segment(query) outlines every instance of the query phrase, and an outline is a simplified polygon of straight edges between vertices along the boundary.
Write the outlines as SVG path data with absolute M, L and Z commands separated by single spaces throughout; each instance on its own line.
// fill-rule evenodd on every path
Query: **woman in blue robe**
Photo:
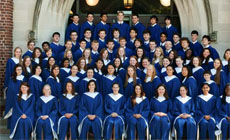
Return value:
M 56 97 L 57 98 L 59 98 L 61 96 L 62 90 L 62 86 L 59 79 L 59 73 L 60 69 L 59 71 L 59 66 L 55 65 L 52 67 L 51 74 L 47 79 L 46 83 L 50 85 L 51 89 L 51 91 L 52 95 Z
M 148 123 L 148 118 L 150 110 L 149 101 L 145 96 L 144 94 L 145 94 L 142 87 L 140 85 L 136 85 L 134 88 L 134 93 L 131 98 L 130 97 L 126 103 L 125 117 L 127 122 L 127 139 L 133 140 L 136 139 L 136 134 L 138 135 L 138 139 L 141 140 L 143 140 L 147 138 L 148 139 L 149 132 Z M 147 135 L 146 133 L 147 130 Z
M 80 79 L 81 80 L 86 77 L 86 71 L 87 69 L 86 60 L 82 57 L 80 58 L 79 59 L 77 62 L 78 69 L 79 73 L 78 71 L 77 75 Z
M 94 70 L 94 76 L 96 80 L 97 78 L 97 80 L 100 84 L 101 79 L 103 76 L 105 72 L 105 66 L 103 60 L 100 58 L 96 60 L 96 64 L 93 70 Z
M 105 113 L 105 117 L 103 125 L 103 128 L 104 132 L 103 132 L 105 140 L 108 140 L 112 138 L 117 139 L 122 139 L 122 135 L 123 137 L 125 134 L 125 122 L 124 117 L 125 105 L 126 99 L 125 101 L 125 96 L 119 93 L 119 88 L 120 88 L 118 83 L 114 83 L 112 86 L 113 93 L 107 94 L 104 101 Z
M 170 59 L 166 57 L 164 58 L 163 59 L 163 65 L 160 71 L 160 78 L 162 79 L 167 76 L 167 70 L 166 70 L 168 65 L 170 65 Z
M 77 75 L 78 71 L 78 69 L 77 65 L 74 64 L 71 68 L 71 75 L 66 78 L 64 83 L 64 87 L 65 87 L 67 82 L 71 81 L 74 85 L 74 88 L 77 93 L 79 93 L 80 86 L 79 88 L 80 83 L 80 79 Z
M 47 79 L 50 75 L 52 67 L 55 65 L 55 59 L 52 55 L 48 60 L 48 63 L 46 68 L 43 68 L 42 75 L 41 76 L 43 80 L 44 81 L 48 80 Z
M 181 82 L 182 80 L 182 72 L 183 64 L 183 60 L 181 56 L 179 56 L 175 58 L 176 67 L 175 68 L 175 74 L 180 80 Z
M 69 59 L 68 58 L 64 58 L 61 63 L 60 74 L 59 78 L 60 76 L 60 81 L 62 85 L 63 86 L 64 86 L 64 82 L 66 78 L 70 75 L 70 71 L 71 69 L 69 67 Z
M 22 49 L 20 47 L 16 47 L 14 50 L 14 57 L 11 58 L 7 60 L 5 73 L 4 88 L 7 88 L 8 86 L 9 81 L 14 71 L 15 65 L 18 64 L 22 64 L 22 58 L 21 60 L 22 53 Z
M 174 75 L 173 74 L 174 71 L 172 66 L 170 65 L 168 65 L 166 69 L 167 69 L 166 71 L 168 76 L 164 77 L 162 83 L 164 83 L 166 86 L 168 93 L 168 97 L 169 95 L 170 99 L 173 99 L 179 95 L 179 89 L 181 85 L 181 83 L 179 79 L 180 78 L 178 78 Z
M 128 67 L 129 63 L 129 58 L 125 56 L 127 56 L 125 49 L 126 49 L 128 48 L 120 47 L 117 49 L 117 58 L 118 56 L 121 60 L 123 68 L 126 69 Z M 116 50 L 115 51 L 116 53 Z
M 126 76 L 124 87 L 124 94 L 126 98 L 127 98 L 131 97 L 134 91 L 134 86 L 138 84 L 142 85 L 141 84 L 141 79 L 138 78 L 136 73 L 136 69 L 135 67 L 130 65 L 129 67 L 128 65 Z
M 207 71 L 213 68 L 213 59 L 211 57 L 211 53 L 209 49 L 208 48 L 204 48 L 202 53 L 201 56 L 201 60 L 202 64 L 201 67 L 206 71 Z
M 35 65 L 33 68 L 33 73 L 34 75 L 30 77 L 30 78 L 28 82 L 30 86 L 30 90 L 32 94 L 33 93 L 35 96 L 36 101 L 38 98 L 39 100 L 40 95 L 41 97 L 42 90 L 44 83 L 41 77 L 40 78 L 41 71 L 42 73 L 42 69 L 41 65 Z
M 58 127 L 57 132 L 59 135 L 59 139 L 61 140 L 65 140 L 66 137 L 67 139 L 67 134 L 68 130 L 70 132 L 70 136 L 69 139 L 77 139 L 78 135 L 77 130 L 78 122 L 79 124 L 77 116 L 79 109 L 80 95 L 77 95 L 79 94 L 75 92 L 74 85 L 70 80 L 68 83 L 67 81 L 65 88 L 66 86 L 64 93 L 60 99 L 59 106 L 59 112 L 61 115 L 61 116 L 58 121 Z
M 183 66 L 182 71 L 182 85 L 186 86 L 188 90 L 188 91 L 187 95 L 193 98 L 193 100 L 195 100 L 198 94 L 198 90 L 197 83 L 196 79 L 192 76 L 192 72 L 189 66 Z
M 32 59 L 32 66 L 36 65 L 37 64 L 42 65 L 42 61 L 43 57 L 42 56 L 42 52 L 41 48 L 37 47 L 35 47 L 33 51 L 31 61 Z
M 34 95 L 30 93 L 30 89 L 28 83 L 24 82 L 23 81 L 20 87 L 20 90 L 18 95 L 14 97 L 14 101 L 15 103 L 13 109 L 12 119 L 10 133 L 10 137 L 11 139 L 20 140 L 29 140 L 31 137 L 31 132 L 33 132 L 33 124 L 35 112 L 34 113 L 35 105 L 35 99 Z
M 9 79 L 8 87 L 6 91 L 6 99 L 5 112 L 4 119 L 8 119 L 7 128 L 10 128 L 11 124 L 11 118 L 14 104 L 13 100 L 14 102 L 15 95 L 16 97 L 19 92 L 21 83 L 21 82 L 25 81 L 25 79 L 23 75 L 22 74 L 22 66 L 20 64 L 16 64 L 14 68 L 12 76 L 10 80 Z
M 172 117 L 171 113 L 172 107 L 172 103 L 167 94 L 167 91 L 165 85 L 161 84 L 156 88 L 156 96 L 150 99 L 150 118 L 149 127 L 151 136 L 151 140 L 160 139 L 164 140 L 168 140 L 169 139 L 170 127 Z
M 43 96 L 42 96 L 37 100 L 36 109 L 36 117 L 38 118 L 35 125 L 35 133 L 36 139 L 41 140 L 41 139 L 50 140 L 56 138 L 57 140 L 57 135 L 56 131 L 57 123 L 58 103 L 57 99 L 55 96 L 51 95 L 51 88 L 47 83 L 43 88 Z
M 193 57 L 192 62 L 192 63 L 194 67 L 192 70 L 193 76 L 196 80 L 197 82 L 198 92 L 201 92 L 201 87 L 204 82 L 205 81 L 203 76 L 204 70 L 200 65 L 200 61 L 199 57 Z
M 174 99 L 173 106 L 173 114 L 175 118 L 173 125 L 174 125 L 175 138 L 181 140 L 182 140 L 183 136 L 186 136 L 187 139 L 196 139 L 196 122 L 194 118 L 195 114 L 195 106 L 194 101 L 191 96 L 190 98 L 187 94 L 188 92 L 188 90 L 186 86 L 181 86 L 180 89 L 180 96 L 178 96 Z M 186 130 L 184 131 L 184 128 L 186 128 Z M 183 131 L 184 132 L 186 132 L 184 135 Z
M 25 76 L 25 80 L 27 83 L 32 75 L 32 69 L 31 58 L 29 56 L 25 56 L 22 63 L 23 69 L 23 75 Z
M 90 80 L 92 81 L 89 81 L 87 86 L 88 88 L 88 92 L 86 92 L 81 96 L 81 100 L 79 106 L 79 121 L 80 123 L 78 127 L 79 134 L 79 138 L 80 140 L 84 140 L 87 138 L 87 134 L 91 129 L 92 127 L 93 136 L 94 134 L 94 139 L 100 140 L 101 139 L 102 131 L 103 110 L 103 99 L 101 93 L 97 92 L 96 82 L 94 80 Z
M 115 67 L 115 75 L 118 75 L 121 79 L 123 84 L 124 84 L 126 75 L 126 70 L 123 68 L 121 60 L 119 57 L 116 57 L 113 62 Z M 130 58 L 131 60 L 131 57 Z
M 227 84 L 225 87 L 223 95 L 222 94 L 221 98 L 218 98 L 217 103 L 217 108 L 218 116 L 217 114 L 218 121 L 218 125 L 217 125 L 220 130 L 221 130 L 222 134 L 222 139 L 226 140 L 230 138 L 230 108 L 230 84 Z
M 155 65 L 150 64 L 147 68 L 146 76 L 143 82 L 142 83 L 144 91 L 146 95 L 146 96 L 149 100 L 156 95 L 156 91 L 157 87 L 161 84 L 161 80 L 160 79 L 156 74 L 156 70 L 154 66 Z
M 123 94 L 123 86 L 122 81 L 119 76 L 115 76 L 114 74 L 115 70 L 115 66 L 111 64 L 108 64 L 107 71 L 108 72 L 107 75 L 105 75 L 102 77 L 100 85 L 101 87 L 100 89 L 103 96 L 104 98 L 107 94 L 112 93 L 112 84 L 116 82 L 117 83 L 119 84 L 120 88 L 119 93 Z
M 216 97 L 209 93 L 210 88 L 208 84 L 206 83 L 205 82 L 202 86 L 202 88 L 203 94 L 199 95 L 196 100 L 196 120 L 198 128 L 198 134 L 199 139 L 206 139 L 208 135 L 208 138 L 214 140 L 215 138 L 215 133 L 216 121 L 215 117 L 216 107 Z
M 225 72 L 227 77 L 227 81 L 229 84 L 230 80 L 230 49 L 227 49 L 224 54 L 223 58 L 225 59 L 223 60 L 222 61 L 223 69 Z

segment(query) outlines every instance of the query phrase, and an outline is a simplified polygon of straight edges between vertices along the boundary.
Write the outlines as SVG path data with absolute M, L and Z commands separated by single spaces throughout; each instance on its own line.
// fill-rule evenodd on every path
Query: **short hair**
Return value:
M 92 33 L 92 30 L 91 32 L 90 28 L 86 28 L 84 31 L 85 34 L 88 30 L 89 31 Z
M 206 71 L 205 72 L 204 70 L 203 75 L 207 74 L 212 75 L 210 71 L 208 70 Z
M 135 31 L 137 33 L 138 32 L 136 28 L 132 27 L 131 27 L 129 31 L 130 33 L 132 30 Z
M 35 45 L 35 41 L 34 40 L 30 40 L 27 42 L 27 46 L 29 46 L 30 43 L 34 43 Z
M 56 34 L 57 35 L 60 37 L 60 33 L 58 32 L 54 32 L 52 36 L 53 38 Z
M 182 43 L 182 41 L 187 41 L 188 45 L 189 43 L 189 39 L 187 37 L 183 37 L 180 39 L 180 43 Z
M 78 35 L 77 31 L 73 30 L 70 32 L 70 36 L 72 33 L 76 33 Z
M 114 42 L 112 41 L 114 40 L 111 39 L 107 40 L 106 44 L 108 44 L 110 42 Z
M 133 16 L 137 16 L 139 19 L 139 15 L 137 13 L 133 13 L 132 16 L 133 18 Z
M 166 16 L 164 20 L 171 20 L 171 17 L 170 16 Z
M 99 33 L 103 31 L 106 33 L 106 30 L 105 29 L 101 29 L 97 32 Z
M 92 12 L 88 12 L 87 14 L 87 18 L 89 15 L 93 15 L 94 17 L 94 15 Z
M 121 37 L 120 36 L 119 41 L 124 40 L 126 41 L 126 38 L 125 37 Z
M 103 12 L 103 13 L 100 14 L 100 18 L 101 17 L 105 15 L 109 15 L 108 14 Z
M 191 33 L 191 35 L 194 34 L 199 35 L 198 31 L 197 30 L 193 30 Z
M 122 11 L 117 11 L 117 15 L 121 13 L 122 14 L 124 15 L 124 12 Z
M 112 33 L 113 35 L 115 31 L 118 31 L 120 34 L 120 30 L 118 28 L 114 28 L 112 31 Z
M 161 37 L 162 34 L 166 36 L 167 38 L 168 36 L 166 32 L 161 32 L 160 35 Z
M 150 20 L 154 18 L 154 20 L 155 18 L 157 22 L 158 21 L 158 17 L 156 15 L 152 15 L 150 18 Z
M 154 40 L 150 40 L 149 42 L 153 42 L 158 43 Z
M 42 43 L 42 45 L 43 47 L 46 43 L 49 47 L 50 45 L 50 43 L 46 41 Z
M 204 35 L 202 38 L 202 41 L 205 37 L 208 41 L 211 41 L 211 39 L 209 35 Z
M 174 35 L 172 36 L 176 35 L 180 37 L 182 36 L 177 32 L 176 32 L 172 34 Z
M 75 13 L 75 15 L 74 13 L 71 17 L 73 18 L 75 16 L 79 17 L 79 15 Z
M 99 41 L 97 40 L 93 40 L 92 43 L 99 43 Z
M 149 30 L 144 30 L 143 32 L 143 36 L 145 34 L 150 34 Z
M 88 42 L 84 39 L 81 39 L 79 43 L 84 42 Z
M 65 44 L 67 44 L 67 42 L 71 42 L 72 44 L 72 41 L 71 40 L 67 40 L 66 39 Z

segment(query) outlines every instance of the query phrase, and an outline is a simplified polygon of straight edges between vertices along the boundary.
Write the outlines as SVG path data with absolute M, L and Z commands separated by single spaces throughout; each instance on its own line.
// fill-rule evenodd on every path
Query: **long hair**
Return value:
M 83 52 L 82 57 L 84 57 L 86 61 L 85 54 L 83 54 L 87 51 L 89 51 L 90 53 L 88 60 L 89 65 L 92 61 L 91 52 L 91 50 L 88 48 L 86 48 Z
M 97 64 L 100 60 L 103 64 L 103 65 L 101 69 L 102 74 L 104 74 L 106 70 L 105 69 L 104 61 L 100 58 L 99 57 L 96 61 Z M 99 70 L 97 66 L 95 65 L 94 69 Z
M 216 69 L 216 74 L 214 78 L 214 80 L 219 86 L 221 84 L 221 80 L 220 76 L 222 68 L 222 61 L 218 58 L 216 59 L 215 60 L 215 61 L 219 61 L 220 62 L 220 66 Z
M 35 75 L 36 74 L 36 70 L 38 66 L 39 67 L 41 68 L 41 72 L 42 72 L 42 66 L 38 64 L 36 64 L 32 69 L 32 74 Z
M 73 55 L 71 50 L 66 49 L 64 54 L 64 58 L 67 58 L 67 53 L 70 52 L 71 52 L 72 56 L 71 58 L 68 58 L 71 65 L 72 64 L 74 63 L 73 59 Z
M 55 63 L 56 62 L 55 58 L 52 56 L 48 58 L 47 67 L 48 71 L 49 70 L 53 67 L 51 65 L 50 67 L 49 61 L 51 60 L 49 59 L 54 59 Z
M 15 83 L 17 81 L 16 77 L 17 79 L 17 74 L 16 70 L 18 67 L 22 67 L 21 68 L 23 71 L 23 66 L 20 64 L 16 64 L 14 68 L 14 70 L 12 74 L 12 79 Z
M 141 89 L 141 97 L 142 99 L 145 95 L 143 88 L 140 84 L 138 84 L 134 86 L 134 92 L 132 96 L 131 97 L 132 106 L 135 106 L 136 104 L 136 100 L 137 94 L 136 96 L 135 88 L 139 86 Z
M 227 67 L 229 72 L 230 70 L 230 58 L 228 61 L 226 57 L 227 56 L 225 56 L 228 51 L 230 52 L 230 49 L 227 49 L 224 54 L 223 58 L 228 62 L 228 66 Z
M 94 93 L 95 92 L 97 91 L 97 85 L 95 80 L 90 80 L 87 84 L 87 90 L 89 93 L 89 87 L 90 83 L 94 83 L 95 85 Z
M 169 98 L 166 86 L 163 84 L 161 84 L 157 86 L 156 90 L 155 94 L 156 93 L 155 97 L 158 98 L 159 96 L 158 90 L 161 86 L 162 87 L 165 89 L 165 92 L 163 96 L 167 99 L 169 99 Z
M 223 104 L 226 104 L 226 95 L 227 97 L 226 93 L 227 95 L 226 90 L 228 86 L 229 88 L 230 84 L 229 82 L 228 85 L 227 83 L 224 89 L 223 95 L 221 101 Z
M 106 50 L 107 52 L 109 51 L 105 48 L 103 48 L 100 52 L 100 58 L 103 59 L 103 54 Z M 107 60 L 109 60 L 109 54 L 106 59 Z
M 37 47 L 35 47 L 33 52 L 32 55 L 32 60 L 35 60 L 36 53 L 34 53 L 38 50 L 40 52 L 40 56 L 38 57 L 39 59 L 39 64 L 42 64 L 42 58 L 43 60 L 42 56 L 42 52 L 41 48 Z
M 162 48 L 161 47 L 157 47 L 155 51 L 156 52 L 156 51 L 158 48 L 161 53 L 160 57 L 159 58 L 159 63 L 161 67 L 163 64 L 164 53 Z M 156 53 L 155 53 L 154 54 L 154 58 L 153 56 L 152 64 L 155 64 L 155 62 L 158 58 L 157 59 Z
M 30 94 L 30 87 L 28 83 L 26 82 L 22 82 L 20 86 L 19 95 L 18 97 L 18 101 L 21 101 L 22 94 L 21 87 L 24 86 L 28 87 L 27 96 L 27 98 Z
M 85 60 L 85 65 L 83 69 L 84 69 L 85 72 L 87 70 L 87 66 L 86 61 L 84 57 L 82 57 L 80 58 L 79 59 L 77 63 L 77 65 L 80 72 L 81 69 L 80 64 L 82 60 Z
M 136 61 L 137 62 L 135 66 L 137 69 L 139 66 L 139 65 L 138 61 L 137 56 L 134 55 L 130 57 L 129 60 L 132 58 L 134 58 Z
M 182 67 L 182 71 L 183 69 L 187 69 L 188 73 L 188 75 L 186 77 L 182 75 L 182 80 L 184 80 L 184 78 L 190 78 L 188 77 L 192 76 L 192 71 L 190 67 L 186 65 Z
M 152 82 L 156 75 L 157 75 L 155 67 L 153 64 L 149 64 L 148 68 L 149 66 L 152 67 L 153 71 L 152 74 L 150 83 L 151 82 Z M 148 77 L 147 73 L 144 80 L 146 82 Z
M 125 48 L 121 47 L 119 47 L 117 51 L 117 57 L 119 57 L 120 59 L 119 53 L 120 49 L 124 49 L 124 54 L 123 59 L 125 60 L 126 55 Z
M 14 55 L 15 57 L 15 53 L 17 49 L 20 49 L 21 53 L 22 53 L 22 49 L 20 47 L 16 47 L 14 50 Z M 19 64 L 22 64 L 22 54 L 21 55 L 19 59 Z
M 205 59 L 205 65 L 208 65 L 209 61 L 209 60 L 211 57 L 211 52 L 209 48 L 205 48 L 205 50 L 204 48 L 200 56 L 201 60 L 201 62 L 202 64 Z M 208 50 L 209 51 L 209 55 L 205 58 L 203 55 L 204 51 L 205 51 Z
M 137 80 L 136 68 L 134 66 L 130 65 L 129 65 L 127 69 L 125 82 L 124 87 L 127 87 L 128 83 L 128 80 L 130 77 L 128 73 L 128 69 L 131 68 L 132 68 L 134 72 L 133 77 L 133 85 L 134 87 L 137 83 L 137 82 L 136 78 Z
M 55 76 L 53 71 L 54 71 L 55 68 L 59 68 L 60 69 L 58 65 L 54 65 L 52 68 L 51 73 L 50 72 L 51 76 L 55 79 L 56 82 L 57 80 L 57 76 L 58 78 L 60 73 L 56 76 Z
M 25 76 L 29 76 L 29 72 L 28 72 L 26 67 L 25 64 L 25 63 L 27 59 L 31 59 L 30 56 L 25 56 L 23 60 L 22 67 L 23 65 L 23 71 Z M 32 69 L 32 65 L 31 63 L 29 67 L 30 69 L 31 71 Z
M 72 88 L 71 93 L 73 95 L 75 95 L 75 90 L 73 82 L 69 81 L 66 83 L 66 85 L 64 90 L 64 94 L 67 95 L 68 91 L 67 90 L 67 84 L 71 84 Z

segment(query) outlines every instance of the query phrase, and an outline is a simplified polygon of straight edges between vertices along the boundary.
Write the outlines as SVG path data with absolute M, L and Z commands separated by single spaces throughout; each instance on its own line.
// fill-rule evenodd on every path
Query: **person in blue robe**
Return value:
M 70 40 L 71 39 L 70 36 L 72 31 L 76 31 L 78 35 L 80 35 L 80 31 L 81 27 L 79 24 L 79 15 L 77 14 L 73 14 L 75 15 L 71 15 L 73 16 L 71 17 L 73 22 L 70 24 L 68 26 L 65 33 L 65 40 Z
M 27 46 L 28 50 L 23 54 L 22 58 L 24 59 L 25 56 L 30 56 L 28 57 L 32 58 L 32 54 L 35 47 L 35 42 L 33 40 L 29 40 L 27 43 Z
M 200 56 L 201 52 L 202 54 L 203 48 L 203 46 L 199 43 L 201 42 L 198 42 L 199 35 L 198 31 L 194 30 L 191 32 L 191 39 L 190 46 L 189 46 L 194 53 L 194 56 Z
M 90 29 L 91 31 L 91 35 L 92 33 L 91 39 L 93 39 L 94 29 L 95 31 L 95 25 L 93 23 L 94 18 L 94 14 L 90 12 L 88 13 L 87 14 L 87 21 L 86 21 L 81 25 L 80 34 L 80 40 L 84 38 L 84 33 L 86 29 Z
M 210 36 L 206 35 L 205 34 L 202 38 L 203 48 L 208 48 L 210 50 L 211 54 L 211 58 L 214 60 L 218 58 L 220 58 L 218 53 L 216 49 L 211 46 L 210 47 L 211 40 Z
M 15 65 L 11 79 L 9 81 L 8 86 L 6 90 L 5 97 L 6 95 L 6 101 L 5 110 L 4 119 L 8 119 L 7 128 L 10 128 L 11 124 L 11 118 L 13 110 L 14 102 L 13 103 L 14 99 L 14 98 L 19 92 L 21 83 L 25 81 L 25 77 L 22 74 L 22 66 L 20 64 L 16 64 L 18 65 Z
M 220 95 L 220 91 L 218 86 L 215 81 L 211 80 L 211 72 L 209 71 L 205 71 L 203 75 L 204 75 L 205 82 L 203 82 L 209 84 L 210 88 L 210 89 L 209 93 L 216 96 L 217 97 L 221 96 Z
M 218 122 L 218 129 L 220 129 L 222 134 L 222 139 L 225 140 L 229 139 L 230 137 L 230 107 L 230 84 L 227 84 L 225 87 L 223 95 L 219 98 L 217 100 L 217 104 L 216 106 L 218 114 L 217 116 Z
M 95 40 L 99 39 L 99 38 L 98 34 L 101 29 L 105 30 L 106 31 L 106 35 L 105 40 L 108 40 L 111 33 L 110 32 L 110 26 L 107 22 L 108 17 L 107 13 L 102 13 L 100 14 L 101 22 L 98 23 L 95 28 L 94 33 L 94 39 L 97 39 Z
M 182 80 L 182 85 L 186 86 L 188 90 L 188 94 L 186 94 L 194 99 L 192 100 L 195 100 L 198 94 L 198 90 L 197 83 L 196 79 L 192 76 L 192 72 L 189 66 L 183 66 L 182 71 L 182 77 L 183 75 Z
M 33 127 L 35 111 L 35 98 L 33 94 L 29 92 L 29 87 L 28 83 L 24 82 L 20 85 L 20 90 L 18 95 L 14 96 L 14 104 L 12 118 L 10 133 L 10 138 L 16 140 L 28 140 L 31 138 L 31 134 L 33 131 Z
M 78 61 L 82 56 L 84 49 L 85 51 L 86 45 L 86 40 L 82 39 L 81 41 L 80 39 L 80 45 L 79 49 L 74 52 L 73 56 L 74 62 L 78 62 Z
M 60 37 L 60 33 L 56 32 L 54 34 L 53 32 L 52 38 L 53 36 L 53 41 L 54 42 L 50 43 L 50 48 L 51 48 L 53 53 L 56 58 L 54 59 L 59 60 L 57 59 L 59 54 L 65 50 L 65 47 L 59 44 Z
M 203 76 L 204 70 L 200 65 L 200 61 L 199 57 L 193 57 L 192 62 L 192 63 L 194 67 L 192 69 L 192 74 L 195 79 L 196 79 L 197 83 L 198 91 L 201 92 L 201 86 L 205 80 Z
M 163 31 L 161 27 L 159 27 L 161 26 L 157 24 L 158 20 L 158 17 L 154 15 L 150 17 L 150 21 L 151 25 L 146 29 L 149 30 L 151 37 L 150 39 L 153 40 L 155 40 L 157 44 L 157 46 L 159 46 L 161 41 L 160 40 L 160 35 L 162 32 Z
M 201 54 L 201 60 L 202 64 L 201 65 L 204 70 L 207 71 L 213 68 L 213 64 L 214 62 L 212 58 L 211 57 L 211 53 L 209 49 L 208 48 L 204 48 Z
M 107 68 L 107 70 L 108 74 L 103 76 L 101 80 L 101 83 L 99 84 L 101 87 L 100 86 L 100 90 L 104 98 L 107 94 L 112 93 L 112 84 L 116 82 L 117 83 L 119 84 L 120 88 L 119 93 L 123 94 L 123 84 L 121 79 L 120 78 L 120 77 L 115 75 L 115 66 L 111 64 L 109 64 Z
M 51 94 L 51 88 L 47 83 L 43 88 L 43 96 L 42 96 L 37 100 L 36 107 L 36 114 L 37 120 L 35 126 L 35 135 L 36 139 L 40 140 L 43 139 L 57 139 L 57 135 L 56 131 L 57 125 L 58 102 L 56 97 L 52 95 Z
M 230 83 L 230 49 L 227 49 L 224 54 L 223 58 L 225 59 L 223 60 L 222 61 L 222 66 L 223 64 L 222 68 L 225 72 L 227 79 L 227 83 Z
M 196 122 L 194 118 L 195 114 L 195 105 L 194 101 L 191 97 L 187 95 L 188 91 L 187 87 L 185 86 L 181 86 L 180 89 L 180 96 L 178 96 L 174 99 L 173 106 L 173 111 L 172 111 L 175 118 L 173 125 L 174 125 L 175 135 L 176 139 L 182 140 L 184 135 L 187 139 L 196 139 Z M 185 127 L 187 129 L 184 131 Z M 187 133 L 184 133 L 185 132 Z
M 139 21 L 139 15 L 135 13 L 133 13 L 132 16 L 132 24 L 133 22 L 132 28 L 135 28 L 137 31 L 137 37 L 138 39 L 142 39 L 143 41 L 143 31 L 145 30 L 145 26 Z
M 101 94 L 102 93 L 96 92 L 96 82 L 93 80 L 92 80 L 88 82 L 88 92 L 86 92 L 81 96 L 81 100 L 79 106 L 79 121 L 80 123 L 78 127 L 79 137 L 80 140 L 84 140 L 87 139 L 87 135 L 90 130 L 92 130 L 94 137 L 94 139 L 99 140 L 101 139 L 102 133 L 102 129 L 103 121 L 102 123 L 103 117 L 103 99 Z
M 170 65 L 168 66 L 167 67 L 167 76 L 163 78 L 162 83 L 164 83 L 166 86 L 170 99 L 173 99 L 179 95 L 179 90 L 181 83 L 179 79 L 180 78 L 177 78 L 174 74 L 173 76 L 173 71 L 174 71 L 172 66 Z
M 23 71 L 23 73 L 21 73 L 25 76 L 25 80 L 27 83 L 29 79 L 32 75 L 32 66 L 33 68 L 36 64 L 33 65 L 31 62 L 31 58 L 29 56 L 25 56 L 22 63 Z
M 28 82 L 29 84 L 31 93 L 35 95 L 35 98 L 36 100 L 40 98 L 38 97 L 40 97 L 42 92 L 42 88 L 44 84 L 44 82 L 41 77 L 40 75 L 42 71 L 42 69 L 40 65 L 35 65 L 37 66 L 33 67 L 33 74 L 35 74 L 31 76 Z
M 156 96 L 150 99 L 150 118 L 149 127 L 151 136 L 151 140 L 160 139 L 164 140 L 168 140 L 169 138 L 170 128 L 172 117 L 171 113 L 172 107 L 172 103 L 167 94 L 166 88 L 165 85 L 161 84 L 157 87 L 156 92 Z
M 79 108 L 80 96 L 77 92 L 76 94 L 73 83 L 70 80 L 68 83 L 67 81 L 65 88 L 66 86 L 64 93 L 61 97 L 59 103 L 59 112 L 61 116 L 58 121 L 58 125 L 57 134 L 59 134 L 59 139 L 61 140 L 65 140 L 66 137 L 67 139 L 67 133 L 69 130 L 70 134 L 70 139 L 77 139 L 78 135 L 77 131 L 78 121 L 77 115 L 79 111 Z
M 208 138 L 214 140 L 215 138 L 216 119 L 215 117 L 216 109 L 216 102 L 217 98 L 213 95 L 209 93 L 210 89 L 209 85 L 206 83 L 205 82 L 202 86 L 202 88 L 203 94 L 199 95 L 196 100 L 196 120 L 198 128 L 198 134 L 199 139 L 206 139 L 208 135 Z
M 114 60 L 114 63 L 113 61 L 115 68 L 115 75 L 117 75 L 121 78 L 123 85 L 124 83 L 126 74 L 126 70 L 123 68 L 121 59 L 118 57 L 117 56 Z
M 157 87 L 161 84 L 161 80 L 160 79 L 156 74 L 156 70 L 154 66 L 154 64 L 153 66 L 152 64 L 148 66 L 147 69 L 146 76 L 143 82 L 142 83 L 143 88 L 145 92 L 146 96 L 149 100 L 153 97 L 155 97 L 156 93 L 156 91 Z
M 48 78 L 47 77 L 46 83 L 50 85 L 51 89 L 51 91 L 52 95 L 56 97 L 57 98 L 59 98 L 60 97 L 62 92 L 62 88 L 61 81 L 60 82 L 58 75 L 59 77 L 59 73 L 60 69 L 59 71 L 59 66 L 55 65 L 52 67 L 51 74 Z
M 138 139 L 141 140 L 148 139 L 149 131 L 148 122 L 148 118 L 150 110 L 149 102 L 148 98 L 144 96 L 144 92 L 142 87 L 140 85 L 136 85 L 134 88 L 134 92 L 132 96 L 132 97 L 129 98 L 126 103 L 125 116 L 127 124 L 127 139 L 133 140 L 136 139 L 136 134 L 138 135 Z
M 112 137 L 116 139 L 122 139 L 122 135 L 123 137 L 125 133 L 125 118 L 124 120 L 125 103 L 126 101 L 125 96 L 119 93 L 119 88 L 120 88 L 118 83 L 115 83 L 112 85 L 113 93 L 107 94 L 104 101 L 105 113 L 105 117 L 103 125 L 103 131 L 104 129 L 103 136 L 104 134 L 104 139 L 107 140 L 111 139 Z M 114 133 L 113 135 L 113 131 L 114 129 Z
M 70 72 L 71 69 L 69 67 L 69 59 L 68 58 L 64 58 L 61 63 L 60 74 L 59 75 L 60 81 L 63 87 L 65 79 L 71 74 L 71 70 Z
M 166 19 L 164 20 L 166 24 L 166 25 L 163 29 L 163 31 L 167 33 L 168 36 L 167 37 L 168 40 L 173 41 L 173 34 L 178 32 L 176 27 L 171 24 L 171 18 L 168 16 L 164 18 Z

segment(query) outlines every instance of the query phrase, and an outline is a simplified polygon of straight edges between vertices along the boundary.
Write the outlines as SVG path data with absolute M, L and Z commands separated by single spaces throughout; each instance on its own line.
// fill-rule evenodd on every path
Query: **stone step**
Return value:
M 0 118 L 0 135 L 2 135 L 2 134 L 9 134 L 10 133 L 10 130 L 7 129 L 7 120 L 6 119 Z M 1 137 L 0 137 L 1 138 Z M 2 140 L 2 139 L 1 140 Z

